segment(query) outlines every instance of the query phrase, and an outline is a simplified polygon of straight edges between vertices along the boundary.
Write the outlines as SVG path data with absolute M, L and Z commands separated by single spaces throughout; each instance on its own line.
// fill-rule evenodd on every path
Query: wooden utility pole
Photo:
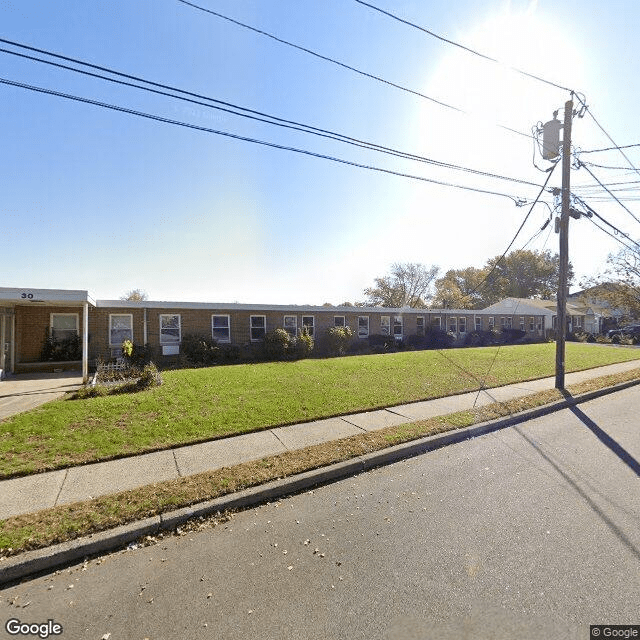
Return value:
M 565 389 L 565 353 L 566 331 L 566 305 L 569 257 L 568 256 L 568 239 L 570 203 L 571 138 L 571 131 L 573 112 L 573 100 L 568 100 L 565 105 L 563 132 L 562 179 L 562 203 L 559 234 L 559 285 L 557 297 L 556 353 L 556 367 L 555 388 L 561 390 Z

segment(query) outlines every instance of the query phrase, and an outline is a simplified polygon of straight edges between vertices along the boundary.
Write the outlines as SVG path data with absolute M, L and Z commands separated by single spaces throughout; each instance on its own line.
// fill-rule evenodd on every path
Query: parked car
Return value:
M 610 330 L 607 333 L 607 337 L 611 339 L 615 342 L 619 341 L 622 336 L 626 336 L 638 339 L 640 336 L 640 324 L 632 324 Z

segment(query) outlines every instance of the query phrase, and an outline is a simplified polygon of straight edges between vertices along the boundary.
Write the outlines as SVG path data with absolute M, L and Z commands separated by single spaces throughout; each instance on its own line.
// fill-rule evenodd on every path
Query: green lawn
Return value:
M 268 363 L 163 372 L 163 386 L 137 393 L 76 400 L 62 399 L 0 423 L 0 477 L 31 472 L 262 429 L 270 427 L 459 393 L 479 388 L 479 380 L 486 379 L 486 387 L 554 375 L 555 344 L 506 347 L 413 352 L 280 363 Z M 567 343 L 566 371 L 574 371 L 622 361 L 640 359 L 639 350 L 576 343 Z

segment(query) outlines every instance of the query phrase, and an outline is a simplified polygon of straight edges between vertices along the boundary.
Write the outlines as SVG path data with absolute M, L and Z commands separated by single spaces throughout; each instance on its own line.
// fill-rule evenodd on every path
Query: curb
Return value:
M 191 518 L 210 515 L 227 510 L 249 508 L 321 485 L 333 482 L 379 467 L 502 429 L 565 409 L 593 399 L 623 390 L 640 384 L 640 380 L 632 380 L 620 384 L 551 403 L 537 408 L 523 411 L 510 416 L 422 438 L 283 479 L 273 481 L 232 494 L 104 531 L 48 547 L 22 553 L 0 562 L 0 586 L 19 581 L 33 575 L 71 564 L 90 556 L 114 551 L 146 535 L 151 535 L 160 531 L 173 529 Z

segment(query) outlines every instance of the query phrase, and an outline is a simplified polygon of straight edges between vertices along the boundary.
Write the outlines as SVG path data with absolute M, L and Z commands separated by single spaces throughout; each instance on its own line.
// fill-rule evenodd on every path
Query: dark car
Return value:
M 634 338 L 640 338 L 640 324 L 632 324 L 617 328 L 611 330 L 607 332 L 607 336 L 615 342 L 619 341 L 622 336 L 626 336 Z

